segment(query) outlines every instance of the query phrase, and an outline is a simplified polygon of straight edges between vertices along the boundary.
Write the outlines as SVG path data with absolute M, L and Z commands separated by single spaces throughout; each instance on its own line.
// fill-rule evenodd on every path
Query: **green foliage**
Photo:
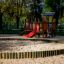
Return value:
M 64 3 L 63 1 L 60 5 L 63 7 L 64 7 Z
M 5 2 L 0 3 L 0 7 L 2 14 L 4 11 L 4 15 L 7 17 L 3 17 L 3 21 L 8 23 L 12 23 L 10 24 L 14 25 L 16 20 L 15 19 L 16 16 L 19 16 L 20 18 L 20 22 L 18 23 L 22 23 L 19 25 L 24 25 L 25 19 L 27 18 L 31 18 L 35 15 L 32 13 L 33 8 L 35 4 L 32 5 L 28 7 L 27 8 L 26 3 L 28 4 L 33 2 L 29 0 L 26 1 L 26 0 L 19 1 L 21 0 L 5 0 Z M 44 12 L 48 12 L 53 11 L 53 7 L 52 6 L 53 2 L 57 2 L 59 5 L 60 1 L 61 0 L 45 0 L 45 4 L 44 11 L 42 10 L 43 11 L 42 15 Z M 32 9 L 29 8 L 33 7 L 32 8 Z M 6 16 L 5 14 L 6 12 Z
M 60 1 L 62 0 L 45 0 L 46 10 L 50 10 L 53 11 L 53 7 L 54 9 L 53 4 L 54 2 L 60 5 Z
M 49 12 L 53 11 L 51 7 L 47 6 L 45 6 L 44 11 L 45 12 Z
M 64 17 L 62 17 L 61 22 L 64 23 Z
M 15 23 L 16 25 L 16 20 L 12 17 L 9 16 L 11 15 L 4 13 L 2 20 L 3 18 L 3 24 L 4 28 L 2 29 L 11 29 L 14 28 L 12 29 L 16 28 Z
M 45 2 L 48 6 L 52 7 L 52 6 L 55 1 L 57 4 L 61 4 L 60 3 L 61 0 L 45 0 Z

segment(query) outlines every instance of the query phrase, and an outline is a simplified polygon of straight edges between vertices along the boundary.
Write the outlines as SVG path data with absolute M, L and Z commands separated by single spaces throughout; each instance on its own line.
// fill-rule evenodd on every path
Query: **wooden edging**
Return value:
M 41 51 L 29 52 L 0 52 L 0 59 L 19 59 L 32 58 L 38 58 L 43 57 L 41 58 L 47 57 L 59 55 L 64 54 L 64 49 L 60 49 L 62 50 L 55 50 L 45 51 Z

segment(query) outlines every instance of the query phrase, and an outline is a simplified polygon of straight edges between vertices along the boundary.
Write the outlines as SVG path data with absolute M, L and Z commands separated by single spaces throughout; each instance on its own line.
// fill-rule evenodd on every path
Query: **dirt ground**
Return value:
M 64 64 L 64 55 L 60 55 L 56 56 L 50 57 L 41 58 L 37 58 L 33 59 L 34 58 L 30 59 L 32 58 L 28 59 L 9 59 L 3 60 L 5 59 L 0 59 L 0 64 Z
M 43 41 L 35 41 L 25 40 L 27 41 L 21 40 L 23 41 L 19 40 L 1 40 L 0 43 L 0 51 L 19 51 L 23 52 L 32 51 L 39 51 L 44 50 L 42 51 L 47 50 L 51 50 L 60 49 L 64 49 L 64 42 L 54 43 L 56 42 L 50 42 L 50 43 Z
M 19 52 L 19 51 L 23 52 L 30 51 L 38 51 L 42 50 L 40 51 L 47 50 L 51 50 L 60 49 L 64 49 L 64 42 L 54 43 L 56 42 L 47 43 L 49 42 L 39 41 L 29 41 L 31 40 L 25 41 L 20 41 L 14 40 L 16 41 L 12 40 L 13 41 L 7 40 L 5 41 L 1 40 L 0 43 L 0 52 L 3 51 L 1 52 L 10 51 L 14 51 L 12 52 L 16 51 Z M 64 55 L 59 55 L 57 56 L 53 56 L 41 58 L 34 58 L 20 59 L 0 59 L 0 64 L 64 64 Z

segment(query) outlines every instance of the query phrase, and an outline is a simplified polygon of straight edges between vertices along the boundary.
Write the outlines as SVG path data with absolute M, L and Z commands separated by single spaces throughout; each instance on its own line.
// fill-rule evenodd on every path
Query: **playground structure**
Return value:
M 42 22 L 38 21 L 40 20 L 38 18 L 37 21 L 34 22 L 28 21 L 25 22 L 25 28 L 24 26 L 25 30 L 25 31 L 29 32 L 27 34 L 22 37 L 27 38 L 28 38 L 32 37 L 36 35 L 38 35 L 38 37 L 42 37 L 46 38 L 47 37 L 51 37 L 55 36 L 56 28 L 56 23 L 55 19 L 53 19 L 54 12 L 46 12 L 43 17 Z

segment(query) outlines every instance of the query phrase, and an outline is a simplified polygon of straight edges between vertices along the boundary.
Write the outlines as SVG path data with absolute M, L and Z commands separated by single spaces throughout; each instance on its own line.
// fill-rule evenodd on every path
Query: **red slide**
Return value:
M 29 38 L 35 36 L 38 31 L 39 33 L 39 24 L 36 24 L 34 30 L 28 34 L 21 37 L 25 38 Z
M 28 38 L 33 37 L 36 33 L 33 31 L 28 34 L 23 36 L 23 38 Z

